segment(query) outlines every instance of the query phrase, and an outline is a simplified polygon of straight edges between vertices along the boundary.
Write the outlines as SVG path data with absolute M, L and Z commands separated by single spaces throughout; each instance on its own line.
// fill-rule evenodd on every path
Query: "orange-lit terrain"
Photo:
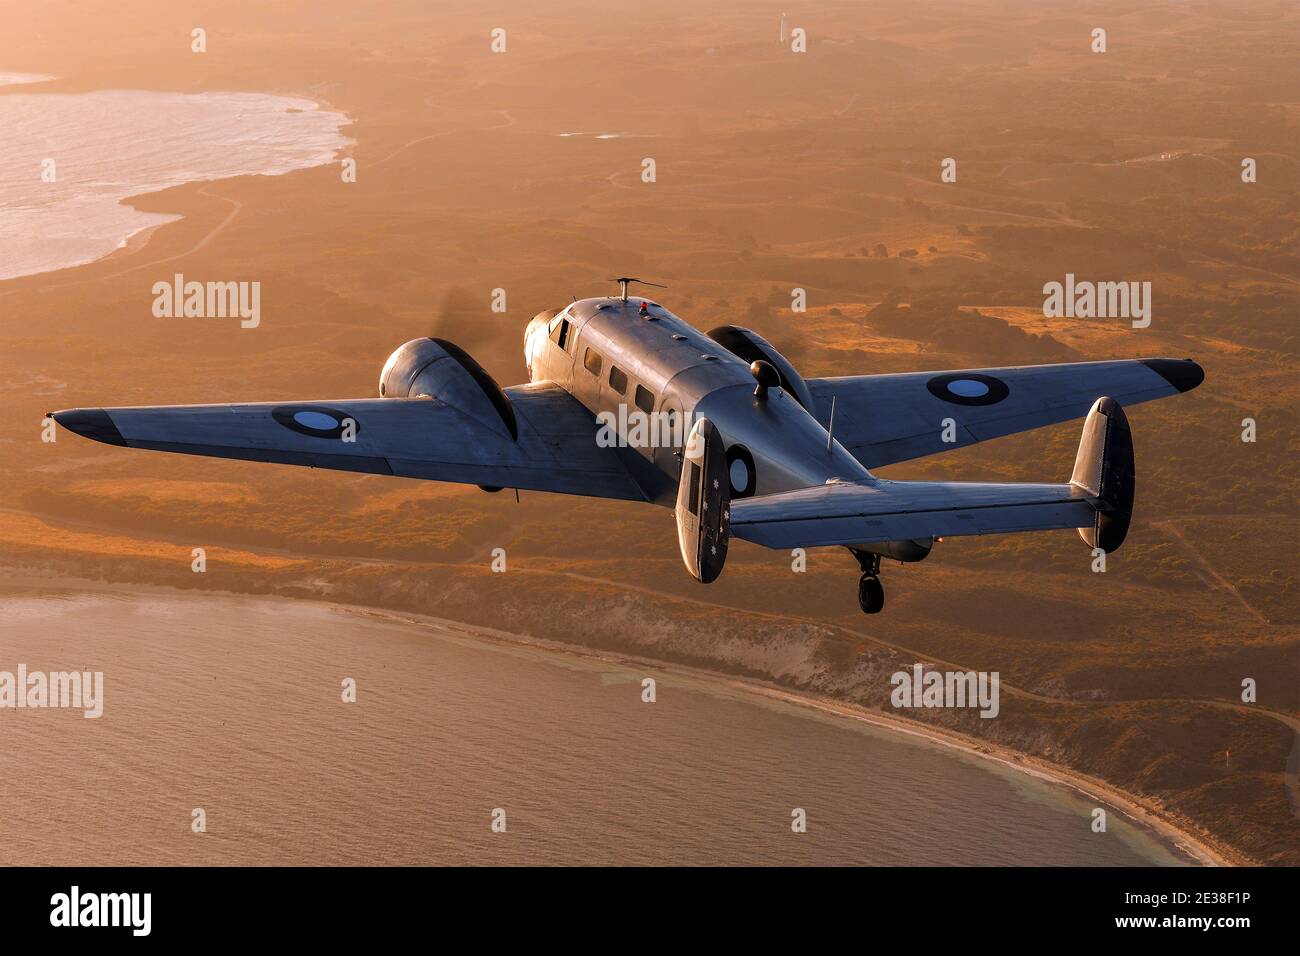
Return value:
M 822 4 L 789 20 L 808 31 L 809 53 L 796 56 L 776 43 L 780 3 L 620 4 L 616 16 L 579 3 L 462 5 L 432 14 L 425 2 L 389 3 L 363 21 L 349 2 L 173 4 L 128 0 L 99 11 L 61 1 L 0 12 L 0 67 L 58 74 L 48 89 L 251 90 L 311 97 L 351 116 L 358 181 L 342 183 L 338 166 L 185 186 L 136 198 L 138 208 L 184 214 L 105 261 L 0 284 L 0 564 L 26 577 L 40 571 L 110 582 L 272 594 L 381 607 L 758 679 L 834 700 L 888 709 L 888 673 L 922 659 L 1002 673 L 1001 719 L 932 711 L 906 713 L 1123 789 L 1237 861 L 1300 864 L 1300 608 L 1296 540 L 1300 532 L 1300 276 L 1295 5 L 1277 2 L 1103 5 L 1087 10 L 1031 2 Z M 814 551 L 799 575 L 787 555 L 736 542 L 723 579 L 701 587 L 682 570 L 671 512 L 646 506 L 456 486 L 137 452 L 88 442 L 66 432 L 43 444 L 41 417 L 54 408 L 373 396 L 383 359 L 406 339 L 436 333 L 463 345 L 502 385 L 524 381 L 521 332 L 534 313 L 609 290 L 611 275 L 640 275 L 668 285 L 658 299 L 701 329 L 734 322 L 768 337 L 807 377 L 1143 356 L 1194 357 L 1207 373 L 1196 392 L 1131 409 L 1140 484 L 1133 533 L 1100 575 L 1074 532 L 944 541 L 922 565 L 885 567 L 891 602 L 878 618 L 858 613 L 853 560 L 842 550 Z M 1057 482 L 1068 476 L 1079 434 L 1072 423 L 886 469 L 887 476 Z M 196 277 L 262 282 L 262 325 L 153 317 L 151 285 L 177 271 Z M 1151 281 L 1154 319 L 1146 330 L 1117 319 L 1044 319 L 1042 285 L 1065 277 Z M 491 55 L 488 32 L 506 26 L 510 52 Z M 1110 51 L 1089 53 L 1089 30 L 1106 26 Z M 210 51 L 190 54 L 189 30 L 206 27 Z M 507 549 L 509 572 L 490 573 L 491 549 Z M 191 573 L 193 547 L 207 548 L 208 573 Z M 1241 703 L 1242 679 L 1258 681 L 1259 703 Z M 1242 158 L 1258 161 L 1258 183 L 1241 182 Z M 958 181 L 940 182 L 943 158 L 957 158 Z M 794 287 L 807 289 L 807 313 L 790 311 Z M 641 182 L 642 158 L 656 159 L 657 182 Z M 496 287 L 508 291 L 508 312 L 489 310 Z M 1245 417 L 1257 421 L 1258 441 L 1241 441 Z

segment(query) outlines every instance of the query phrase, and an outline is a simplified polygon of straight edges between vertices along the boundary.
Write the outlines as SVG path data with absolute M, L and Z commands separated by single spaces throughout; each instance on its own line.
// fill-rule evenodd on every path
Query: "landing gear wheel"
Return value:
M 884 594 L 883 587 L 878 577 L 872 574 L 865 573 L 860 577 L 859 588 L 859 602 L 861 610 L 868 615 L 878 613 L 882 610 L 884 603 Z

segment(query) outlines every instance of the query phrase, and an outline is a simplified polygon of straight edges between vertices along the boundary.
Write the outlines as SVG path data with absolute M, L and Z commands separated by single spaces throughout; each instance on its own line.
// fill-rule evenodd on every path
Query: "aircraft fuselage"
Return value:
M 783 388 L 771 388 L 764 399 L 755 396 L 756 383 L 747 362 L 655 302 L 637 296 L 580 299 L 562 310 L 541 313 L 530 322 L 525 334 L 525 354 L 531 381 L 557 383 L 603 421 L 632 422 L 653 418 L 657 427 L 645 430 L 639 440 L 623 433 L 619 453 L 653 502 L 673 505 L 681 471 L 681 443 L 696 418 L 707 417 L 721 432 L 727 451 L 732 498 L 750 497 L 822 484 L 831 479 L 850 481 L 870 478 L 869 472 L 837 442 L 828 441 L 827 427 Z

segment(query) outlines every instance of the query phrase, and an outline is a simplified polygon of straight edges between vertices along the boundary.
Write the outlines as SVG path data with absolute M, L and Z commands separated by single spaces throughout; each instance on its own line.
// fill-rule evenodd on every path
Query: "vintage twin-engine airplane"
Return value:
M 248 404 L 75 409 L 52 413 L 57 423 L 91 439 L 128 447 L 474 484 L 490 491 L 513 488 L 655 503 L 674 507 L 683 562 L 695 579 L 708 584 L 722 571 L 730 535 L 776 549 L 847 546 L 860 564 L 859 602 L 867 614 L 883 608 L 880 560 L 921 561 L 939 537 L 1075 528 L 1090 547 L 1113 552 L 1125 539 L 1132 512 L 1135 476 L 1131 434 L 1122 406 L 1187 392 L 1204 379 L 1194 361 L 1158 358 L 1038 366 L 804 379 L 772 345 L 751 330 L 725 325 L 703 334 L 654 301 L 628 298 L 629 279 L 622 279 L 620 296 L 583 299 L 532 318 L 524 337 L 530 384 L 502 389 L 467 353 L 441 338 L 416 338 L 392 352 L 381 373 L 378 399 Z M 873 476 L 869 469 L 1087 415 L 1071 479 L 1061 484 L 890 481 Z

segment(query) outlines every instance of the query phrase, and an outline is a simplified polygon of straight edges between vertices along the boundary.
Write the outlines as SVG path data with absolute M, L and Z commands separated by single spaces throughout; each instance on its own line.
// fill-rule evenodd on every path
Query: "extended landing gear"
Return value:
M 865 573 L 860 577 L 858 593 L 859 603 L 862 611 L 867 614 L 879 613 L 883 609 L 884 601 L 884 594 L 883 587 L 878 576 L 869 573 Z
M 850 549 L 863 572 L 859 582 L 858 597 L 861 610 L 868 615 L 878 613 L 883 609 L 884 601 L 883 586 L 879 579 L 880 555 Z

